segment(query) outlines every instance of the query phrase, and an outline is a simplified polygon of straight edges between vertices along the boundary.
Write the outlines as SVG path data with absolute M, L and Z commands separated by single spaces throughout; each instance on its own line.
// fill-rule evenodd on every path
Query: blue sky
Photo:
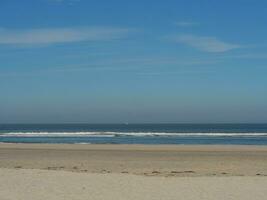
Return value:
M 267 122 L 267 2 L 263 0 L 254 1 L 250 0 L 201 1 L 195 0 L 168 0 L 162 1 L 138 0 L 132 1 L 116 0 L 0 0 L 0 123 L 60 123 L 64 122 L 85 123 L 142 123 L 175 122 L 180 123 Z

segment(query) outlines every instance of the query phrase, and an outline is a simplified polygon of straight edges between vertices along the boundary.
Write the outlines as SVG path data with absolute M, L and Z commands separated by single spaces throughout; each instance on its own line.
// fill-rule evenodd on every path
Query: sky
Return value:
M 204 0 L 167 0 L 163 1 L 141 0 L 129 1 L 119 0 L 0 0 L 0 123 L 263 123 L 267 121 L 267 0 L 226 0 L 222 1 Z

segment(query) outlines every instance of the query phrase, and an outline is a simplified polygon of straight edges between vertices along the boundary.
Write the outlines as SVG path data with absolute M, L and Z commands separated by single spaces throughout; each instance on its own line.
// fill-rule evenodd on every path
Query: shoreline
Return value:
M 236 149 L 237 150 L 244 150 L 248 149 L 255 150 L 260 150 L 267 151 L 267 145 L 258 145 L 236 144 L 103 144 L 81 143 L 18 143 L 0 142 L 0 148 L 5 148 L 9 147 L 16 146 L 16 148 L 28 148 L 26 147 L 35 148 L 41 148 L 39 147 L 52 148 L 54 147 L 59 148 L 75 148 L 80 149 L 81 146 L 84 146 L 85 148 L 92 149 L 122 149 L 130 149 L 137 150 L 137 148 L 141 147 L 141 149 L 153 149 L 155 150 L 159 148 L 159 147 L 163 149 L 170 149 L 175 150 L 173 149 L 181 150 L 185 148 L 186 149 L 192 149 L 196 148 L 211 149 L 210 146 L 214 149 L 218 149 L 225 150 L 230 148 L 231 151 Z

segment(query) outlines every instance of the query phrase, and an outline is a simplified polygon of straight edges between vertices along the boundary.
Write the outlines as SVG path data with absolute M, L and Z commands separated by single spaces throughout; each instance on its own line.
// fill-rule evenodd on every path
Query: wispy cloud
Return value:
M 209 52 L 215 52 L 213 53 L 220 52 L 225 52 L 234 49 L 240 48 L 242 46 L 235 44 L 228 43 L 220 40 L 215 37 L 196 36 L 194 35 L 182 35 L 174 37 L 173 36 L 173 40 L 179 43 L 183 43 L 184 44 L 192 47 L 202 51 Z
M 198 25 L 197 23 L 186 21 L 177 21 L 179 22 L 175 22 L 174 24 L 179 27 L 190 27 Z
M 150 71 L 142 72 L 138 72 L 135 74 L 142 76 L 168 76 L 189 75 L 198 74 L 196 75 L 202 74 L 206 74 L 215 72 L 215 70 L 213 69 L 209 69 L 193 70 L 179 69 L 181 70 L 177 70 L 161 71 Z
M 6 29 L 0 28 L 0 44 L 11 45 L 39 45 L 46 44 L 65 43 L 87 41 L 98 41 L 119 39 L 125 37 L 130 31 L 130 29 L 123 28 L 101 27 L 77 27 L 75 28 L 54 28 L 36 29 L 18 30 Z
M 192 73 L 196 70 L 204 70 L 208 67 L 218 63 L 219 61 L 211 59 L 199 58 L 193 58 L 191 57 L 187 59 L 183 58 L 171 57 L 163 57 L 159 56 L 155 57 L 145 57 L 141 56 L 143 57 L 121 58 L 106 59 L 105 57 L 98 60 L 80 63 L 72 63 L 61 65 L 54 65 L 53 63 L 49 64 L 49 67 L 42 68 L 41 65 L 32 71 L 31 72 L 31 68 L 29 71 L 25 70 L 19 72 L 10 70 L 8 71 L 0 71 L 0 77 L 18 77 L 35 76 L 56 74 L 67 73 L 89 73 L 100 72 L 107 73 L 111 72 L 122 73 L 133 73 L 146 75 L 152 74 L 154 75 L 159 74 L 180 73 L 184 73 L 184 71 Z M 195 66 L 199 66 L 196 69 Z
M 235 58 L 248 59 L 267 59 L 267 53 L 252 53 L 248 54 L 234 55 L 232 55 L 231 58 Z
M 73 5 L 78 2 L 80 2 L 80 0 L 49 0 L 50 2 L 59 3 L 67 3 L 69 5 Z

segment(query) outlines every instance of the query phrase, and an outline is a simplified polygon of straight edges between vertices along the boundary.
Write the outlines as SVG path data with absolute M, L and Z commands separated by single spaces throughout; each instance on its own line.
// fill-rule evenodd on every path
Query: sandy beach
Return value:
M 175 199 L 179 198 L 186 199 L 266 199 L 267 193 L 267 146 L 230 146 L 209 145 L 205 146 L 161 145 L 80 145 L 28 144 L 0 144 L 0 200 L 31 199 L 146 199 Z
M 181 177 L 177 178 L 155 177 L 149 177 L 120 174 L 105 174 L 79 173 L 59 171 L 61 172 L 42 170 L 24 170 L 0 169 L 0 200 L 27 200 L 31 199 L 38 200 L 83 200 L 87 199 L 98 200 L 112 199 L 117 200 L 126 200 L 124 199 L 135 200 L 139 199 L 148 200 L 174 200 L 178 199 L 191 200 L 197 200 L 201 199 L 206 200 L 235 200 L 239 199 L 246 200 L 266 200 L 267 192 L 266 188 L 267 184 L 267 179 L 262 177 Z
M 56 170 L 93 173 L 125 173 L 138 175 L 155 176 L 267 176 L 267 147 L 263 146 L 244 146 L 194 145 L 190 146 L 184 145 L 84 145 L 62 144 L 0 144 L 0 168 L 6 168 L 10 169 L 14 168 Z

